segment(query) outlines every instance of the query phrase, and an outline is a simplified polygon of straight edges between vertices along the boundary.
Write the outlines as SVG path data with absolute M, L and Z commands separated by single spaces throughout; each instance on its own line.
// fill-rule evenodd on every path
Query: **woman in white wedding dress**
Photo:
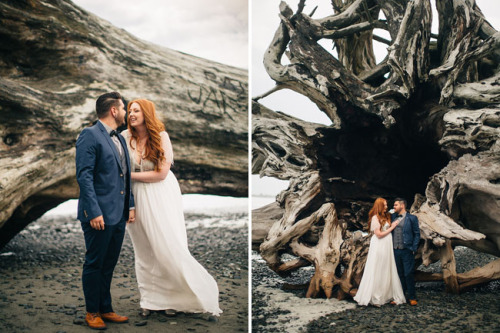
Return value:
M 136 220 L 127 226 L 134 246 L 136 275 L 141 298 L 140 303 L 143 317 L 149 315 L 150 310 L 162 310 L 168 315 L 173 315 L 177 312 L 220 314 L 218 286 L 215 280 L 196 260 L 190 253 L 188 247 L 181 192 L 175 175 L 169 170 L 173 160 L 173 150 L 168 136 L 161 121 L 156 116 L 154 103 L 143 98 L 129 102 L 128 130 L 122 133 L 126 140 L 130 155 L 132 172 L 132 189 L 135 199 Z
M 370 245 L 362 278 L 356 295 L 353 299 L 360 305 L 366 305 L 371 304 L 375 306 L 380 306 L 389 302 L 397 304 L 405 303 L 405 298 L 397 271 L 394 257 L 392 237 L 391 231 L 396 227 L 399 222 L 391 223 L 391 217 L 387 210 L 387 201 L 382 198 L 377 198 L 369 214 L 368 228 L 373 234 L 370 241 Z

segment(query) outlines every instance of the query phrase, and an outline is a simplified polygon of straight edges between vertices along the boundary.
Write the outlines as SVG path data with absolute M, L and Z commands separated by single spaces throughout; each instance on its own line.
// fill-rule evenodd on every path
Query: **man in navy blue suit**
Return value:
M 86 319 L 88 326 L 94 329 L 107 329 L 103 320 L 119 323 L 128 322 L 128 317 L 118 315 L 112 310 L 110 288 L 113 272 L 119 257 L 127 222 L 135 221 L 134 199 L 131 192 L 130 175 L 130 162 L 127 148 L 123 137 L 116 132 L 117 128 L 125 123 L 126 113 L 121 95 L 117 91 L 100 96 L 96 103 L 96 112 L 99 119 L 94 126 L 85 128 L 78 137 L 76 144 L 76 175 L 80 190 L 80 195 L 78 205 L 78 215 L 84 234 L 86 247 L 85 260 L 83 267 L 82 280 L 87 312 Z
M 420 237 L 419 221 L 417 217 L 406 211 L 407 201 L 401 198 L 396 198 L 393 208 L 395 212 L 392 216 L 392 221 L 400 220 L 400 222 L 392 232 L 394 253 L 398 274 L 405 294 L 409 299 L 409 303 L 413 306 L 417 305 L 414 274 L 415 258 L 415 254 L 418 248 Z

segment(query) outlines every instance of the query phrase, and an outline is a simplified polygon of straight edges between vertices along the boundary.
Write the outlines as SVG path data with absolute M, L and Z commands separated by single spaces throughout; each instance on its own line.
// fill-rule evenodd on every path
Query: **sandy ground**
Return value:
M 83 235 L 79 222 L 67 218 L 42 218 L 18 234 L 0 253 L 0 332 L 87 332 L 91 331 L 83 322 L 85 306 L 81 284 L 81 277 L 84 249 Z M 218 283 L 220 294 L 220 307 L 224 312 L 215 320 L 207 316 L 180 314 L 172 318 L 154 312 L 146 321 L 139 316 L 139 295 L 136 282 L 134 268 L 133 250 L 130 238 L 126 235 L 120 258 L 114 273 L 112 284 L 113 307 L 116 312 L 130 317 L 129 323 L 121 324 L 108 323 L 108 331 L 123 332 L 248 332 L 248 271 L 247 228 L 220 228 L 193 228 L 188 230 L 188 235 L 191 253 L 214 277 Z M 187 219 L 204 219 L 202 216 L 187 216 Z M 240 215 L 234 215 L 235 220 L 248 217 Z

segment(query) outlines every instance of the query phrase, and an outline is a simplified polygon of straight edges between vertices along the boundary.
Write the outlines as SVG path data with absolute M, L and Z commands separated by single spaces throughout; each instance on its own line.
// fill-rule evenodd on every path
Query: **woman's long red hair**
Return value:
M 140 104 L 139 105 L 144 117 L 144 121 L 147 131 L 149 137 L 145 147 L 145 151 L 143 155 L 144 158 L 153 162 L 155 167 L 154 171 L 160 171 L 162 164 L 166 159 L 164 149 L 162 148 L 160 132 L 165 131 L 165 128 L 162 122 L 157 118 L 154 103 L 145 99 L 137 99 L 128 103 L 127 109 L 130 111 L 130 106 L 134 103 Z M 139 143 L 139 138 L 136 130 L 128 123 L 128 129 L 131 134 L 130 143 L 132 148 L 132 139 Z
M 378 219 L 380 224 L 380 228 L 385 223 L 389 223 L 390 226 L 391 222 L 391 218 L 390 214 L 386 211 L 385 206 L 386 200 L 383 198 L 377 198 L 374 203 L 373 206 L 369 212 L 368 221 L 368 231 L 371 231 L 371 221 L 373 216 L 377 216 Z

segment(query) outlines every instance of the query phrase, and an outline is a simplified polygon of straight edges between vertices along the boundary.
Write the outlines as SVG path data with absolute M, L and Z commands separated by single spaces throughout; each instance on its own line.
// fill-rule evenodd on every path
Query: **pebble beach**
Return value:
M 291 290 L 284 285 L 299 285 L 307 283 L 315 271 L 310 267 L 305 267 L 286 278 L 282 278 L 268 268 L 257 252 L 252 252 L 252 332 L 285 332 L 289 333 L 300 332 L 401 332 L 500 332 L 500 281 L 493 281 L 458 295 L 444 293 L 444 283 L 417 283 L 418 306 L 413 307 L 406 304 L 397 306 L 388 304 L 381 307 L 368 306 L 363 308 L 351 299 L 340 301 L 333 299 L 305 299 L 305 289 Z M 497 258 L 493 256 L 476 252 L 467 248 L 462 247 L 455 249 L 458 273 L 467 271 L 477 266 L 481 266 Z M 439 261 L 422 270 L 439 272 L 441 267 Z
M 81 284 L 82 265 L 85 249 L 84 240 L 79 221 L 67 216 L 44 216 L 31 224 L 8 243 L 0 252 L 0 332 L 91 332 L 84 322 L 85 306 Z M 156 312 L 146 319 L 139 317 L 139 294 L 135 277 L 133 247 L 128 234 L 126 234 L 119 261 L 114 272 L 111 291 L 114 309 L 117 313 L 129 316 L 129 323 L 121 324 L 108 323 L 108 332 L 248 332 L 248 213 L 233 213 L 222 216 L 207 216 L 198 213 L 186 214 L 188 240 L 191 253 L 209 272 L 217 281 L 220 294 L 220 306 L 223 311 L 219 318 L 202 314 L 186 314 L 180 313 L 175 317 L 168 317 Z M 225 226 L 230 221 L 236 222 Z

